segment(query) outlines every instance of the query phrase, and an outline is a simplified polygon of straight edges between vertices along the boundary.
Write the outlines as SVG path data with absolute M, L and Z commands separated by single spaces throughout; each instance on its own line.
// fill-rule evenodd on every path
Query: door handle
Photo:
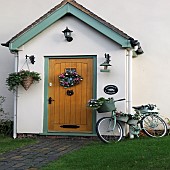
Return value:
M 48 102 L 50 104 L 53 102 L 51 101 L 56 101 L 51 98 L 53 97 L 49 97 Z

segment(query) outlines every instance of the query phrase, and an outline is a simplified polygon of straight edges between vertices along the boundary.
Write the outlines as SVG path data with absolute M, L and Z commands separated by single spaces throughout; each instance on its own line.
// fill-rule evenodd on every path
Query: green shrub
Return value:
M 0 134 L 5 135 L 10 135 L 11 137 L 13 130 L 13 122 L 14 121 L 10 120 L 9 113 L 5 113 L 3 108 L 2 106 L 3 102 L 4 104 L 5 98 L 6 97 L 0 96 Z
M 3 108 L 2 107 L 3 102 L 5 101 L 5 97 L 1 96 L 0 97 L 0 113 L 4 112 Z
M 9 120 L 4 120 L 6 121 L 0 121 L 0 134 L 10 136 L 12 136 L 13 130 L 13 121 Z

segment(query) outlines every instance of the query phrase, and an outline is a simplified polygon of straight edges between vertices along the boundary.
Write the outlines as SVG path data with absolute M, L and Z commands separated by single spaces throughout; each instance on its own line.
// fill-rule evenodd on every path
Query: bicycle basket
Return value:
M 152 113 L 158 113 L 158 107 L 157 109 L 156 105 L 146 105 L 141 109 L 139 110 L 141 114 Z
M 115 103 L 113 100 L 105 100 L 101 107 L 98 109 L 97 108 L 98 113 L 101 113 L 115 111 L 116 110 Z

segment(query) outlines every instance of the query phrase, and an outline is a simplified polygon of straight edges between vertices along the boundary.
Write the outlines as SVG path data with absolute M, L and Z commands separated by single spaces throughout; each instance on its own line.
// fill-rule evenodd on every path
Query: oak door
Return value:
M 49 86 L 48 87 L 48 98 L 50 99 L 48 102 L 48 131 L 69 132 L 83 132 L 88 133 L 92 132 L 92 113 L 91 109 L 87 108 L 87 104 L 88 100 L 92 98 L 93 85 L 93 58 L 88 58 L 70 59 L 49 59 L 49 77 L 48 82 Z M 74 86 L 68 88 L 64 88 L 64 87 L 60 85 L 59 79 L 59 75 L 69 69 L 77 72 L 83 79 L 80 83 Z M 69 92 L 69 91 L 72 91 L 71 96 Z

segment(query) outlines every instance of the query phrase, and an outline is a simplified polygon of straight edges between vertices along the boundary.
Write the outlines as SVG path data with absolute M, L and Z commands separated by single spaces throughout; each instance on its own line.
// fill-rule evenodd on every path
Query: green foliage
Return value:
M 5 135 L 12 136 L 13 130 L 13 121 L 9 120 L 2 120 L 4 121 L 0 120 L 0 134 Z
M 100 98 L 98 99 L 90 99 L 88 102 L 88 107 L 93 108 L 91 109 L 96 109 L 100 108 L 103 104 L 105 100 L 104 98 Z
M 21 70 L 21 71 L 17 73 L 21 78 L 22 80 L 26 78 L 27 77 L 32 77 L 34 81 L 40 81 L 41 79 L 40 74 L 36 72 L 32 71 L 32 72 L 28 70 Z
M 2 105 L 5 100 L 5 97 L 1 96 L 0 97 L 0 113 L 3 112 L 4 112 Z
M 11 72 L 6 80 L 6 85 L 8 86 L 8 90 L 11 91 L 16 91 L 17 87 L 20 85 L 22 85 L 23 80 L 28 77 L 32 77 L 33 78 L 33 82 L 38 81 L 38 83 L 41 79 L 40 74 L 36 72 L 32 71 L 32 72 L 28 70 L 20 70 L 22 71 L 12 73 Z
M 0 96 L 0 134 L 5 135 L 12 135 L 13 127 L 13 123 L 9 118 L 9 114 L 4 112 L 4 110 L 2 106 L 3 102 L 4 104 L 5 98 L 6 97 Z
M 129 115 L 129 119 L 139 120 L 140 118 L 140 114 L 136 113 L 132 115 L 130 113 Z
M 130 119 L 139 120 L 140 118 L 140 114 L 136 113 L 134 114 L 130 114 L 119 111 L 116 110 L 115 112 L 117 117 L 122 117 L 120 116 L 126 117 L 126 116 Z
M 165 121 L 168 123 L 166 124 L 170 126 L 170 119 L 169 118 L 164 118 L 168 121 Z
M 125 117 L 129 117 L 131 115 L 126 113 L 125 113 L 121 111 L 117 111 L 116 109 L 115 113 L 117 117 L 121 117 L 121 116 Z

